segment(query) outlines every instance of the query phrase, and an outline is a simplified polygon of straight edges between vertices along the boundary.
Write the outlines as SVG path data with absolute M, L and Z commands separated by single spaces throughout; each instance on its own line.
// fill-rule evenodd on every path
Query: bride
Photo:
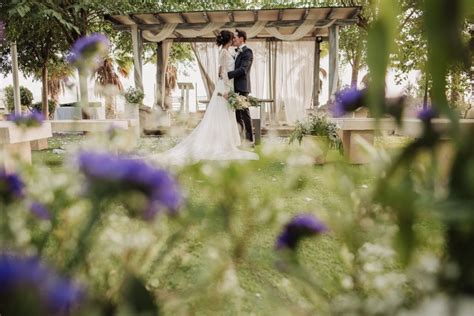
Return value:
M 219 54 L 219 80 L 218 80 L 204 116 L 202 120 L 194 130 L 176 146 L 165 152 L 154 156 L 155 159 L 159 162 L 174 164 L 192 163 L 201 160 L 259 160 L 258 155 L 252 152 L 238 149 L 237 147 L 241 145 L 241 141 L 234 110 L 230 106 L 226 98 L 230 90 L 233 90 L 233 80 L 229 79 L 227 74 L 234 69 L 234 60 L 229 50 L 233 40 L 234 34 L 228 30 L 224 30 L 219 33 L 216 39 L 217 46 L 221 48 Z

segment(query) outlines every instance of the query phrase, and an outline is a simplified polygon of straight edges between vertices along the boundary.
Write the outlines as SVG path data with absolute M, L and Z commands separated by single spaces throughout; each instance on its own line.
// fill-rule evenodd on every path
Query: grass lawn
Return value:
M 333 217 L 350 218 L 352 210 L 348 201 L 351 192 L 341 193 L 334 189 L 339 183 L 345 183 L 344 173 L 338 173 L 338 179 L 330 178 L 334 170 L 342 168 L 353 181 L 351 185 L 354 191 L 369 192 L 377 178 L 367 166 L 350 166 L 338 163 L 339 157 L 337 152 L 331 152 L 328 165 L 289 169 L 287 159 L 270 159 L 264 163 L 250 162 L 250 172 L 246 174 L 245 182 L 246 190 L 251 192 L 250 203 L 260 201 L 271 196 L 273 205 L 278 205 L 278 212 L 273 213 L 262 210 L 261 214 L 248 214 L 252 220 L 267 216 L 272 217 L 268 220 L 262 220 L 248 231 L 248 236 L 242 233 L 247 227 L 245 221 L 236 226 L 237 235 L 245 239 L 246 250 L 242 260 L 233 261 L 228 258 L 232 242 L 223 225 L 218 201 L 226 200 L 219 195 L 228 193 L 220 191 L 213 177 L 198 176 L 192 169 L 185 169 L 179 173 L 180 182 L 187 195 L 188 207 L 186 211 L 195 214 L 187 218 L 186 234 L 179 239 L 179 246 L 172 250 L 157 268 L 145 274 L 151 289 L 155 290 L 159 301 L 164 298 L 167 302 L 181 302 L 182 306 L 177 303 L 168 303 L 162 308 L 169 313 L 208 315 L 212 314 L 229 315 L 247 314 L 260 315 L 276 314 L 281 315 L 298 313 L 300 307 L 318 314 L 318 310 L 307 306 L 318 306 L 318 298 L 308 293 L 276 268 L 278 257 L 275 250 L 275 240 L 283 225 L 295 213 L 310 213 L 330 223 Z M 324 290 L 327 299 L 336 295 L 345 269 L 341 259 L 341 241 L 330 234 L 316 239 L 305 240 L 297 255 L 301 264 L 310 271 Z M 68 144 L 83 142 L 83 135 L 54 136 L 50 141 L 50 149 L 32 154 L 34 163 L 42 161 L 52 168 L 60 168 L 65 154 L 63 150 Z M 146 137 L 140 140 L 137 150 L 142 154 L 165 149 L 175 143 L 169 139 Z M 378 145 L 393 150 L 404 144 L 407 140 L 384 138 L 377 141 Z M 439 229 L 436 224 L 429 222 L 422 228 L 427 237 Z M 228 268 L 230 260 L 238 281 L 236 285 L 232 275 L 219 273 L 219 269 Z M 299 181 L 305 184 L 296 189 L 286 189 L 292 181 L 298 185 Z M 214 208 L 208 213 L 207 208 Z M 276 142 L 286 142 L 281 139 Z

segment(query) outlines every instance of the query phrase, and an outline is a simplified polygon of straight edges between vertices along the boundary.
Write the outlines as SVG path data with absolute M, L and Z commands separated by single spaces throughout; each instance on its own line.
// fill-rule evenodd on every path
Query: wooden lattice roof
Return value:
M 197 36 L 186 35 L 186 30 L 201 30 L 211 23 L 222 23 L 221 29 L 233 29 L 237 28 L 245 30 L 251 29 L 257 23 L 265 23 L 265 27 L 276 28 L 282 34 L 291 34 L 306 21 L 314 21 L 314 27 L 305 34 L 304 38 L 313 38 L 317 36 L 328 37 L 328 25 L 348 25 L 357 23 L 357 16 L 362 8 L 358 7 L 324 7 L 247 10 L 208 11 L 171 12 L 149 13 L 137 13 L 125 15 L 107 15 L 106 19 L 112 23 L 116 29 L 125 31 L 136 25 L 139 29 L 158 33 L 167 24 L 176 24 L 175 30 L 168 38 L 177 41 L 204 41 L 213 39 L 216 34 L 216 30 Z M 253 39 L 272 39 L 273 37 L 264 27 Z

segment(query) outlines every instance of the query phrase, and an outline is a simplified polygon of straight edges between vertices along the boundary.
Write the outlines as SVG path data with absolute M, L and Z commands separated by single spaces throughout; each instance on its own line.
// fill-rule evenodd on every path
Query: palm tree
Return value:
M 115 98 L 117 94 L 123 91 L 123 86 L 119 76 L 119 74 L 126 78 L 130 74 L 132 66 L 132 58 L 129 56 L 116 56 L 110 55 L 104 59 L 93 75 L 95 76 L 95 94 L 105 98 L 106 118 L 116 118 L 116 105 Z M 117 68 L 113 67 L 116 63 Z
M 64 94 L 66 89 L 66 85 L 67 79 L 73 76 L 75 72 L 74 68 L 67 64 L 63 63 L 56 63 L 48 66 L 48 83 L 47 87 L 48 91 L 48 96 L 58 104 L 60 93 Z

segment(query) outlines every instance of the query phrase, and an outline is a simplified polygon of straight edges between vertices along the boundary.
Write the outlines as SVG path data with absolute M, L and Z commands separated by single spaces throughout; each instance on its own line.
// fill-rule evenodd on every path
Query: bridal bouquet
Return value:
M 245 109 L 246 109 L 252 106 L 256 107 L 261 105 L 258 99 L 254 97 L 250 96 L 244 96 L 239 94 L 232 91 L 230 91 L 228 97 L 229 104 L 234 110 Z M 220 93 L 218 93 L 219 96 L 224 96 Z

